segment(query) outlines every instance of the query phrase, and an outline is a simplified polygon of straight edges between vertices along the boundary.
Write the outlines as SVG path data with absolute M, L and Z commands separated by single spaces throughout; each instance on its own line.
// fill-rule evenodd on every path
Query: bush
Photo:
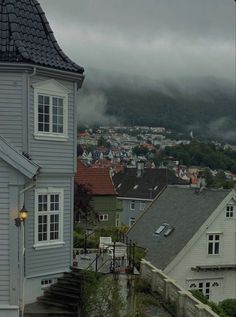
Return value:
M 219 303 L 219 305 L 227 316 L 230 317 L 236 317 L 236 299 L 227 299 Z
M 201 292 L 198 290 L 192 290 L 191 292 L 193 295 L 195 297 L 204 304 L 209 305 L 211 309 L 221 317 L 229 317 L 222 308 L 221 306 L 216 304 L 216 303 L 209 301 L 207 297 Z

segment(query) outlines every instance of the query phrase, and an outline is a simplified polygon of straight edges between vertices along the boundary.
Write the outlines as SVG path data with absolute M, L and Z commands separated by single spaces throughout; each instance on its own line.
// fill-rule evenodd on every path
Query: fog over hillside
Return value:
M 175 79 L 155 80 L 142 76 L 131 76 L 120 73 L 108 72 L 93 69 L 89 69 L 86 73 L 86 78 L 83 89 L 80 93 L 80 109 L 79 124 L 103 124 L 107 125 L 120 124 L 137 125 L 160 126 L 164 126 L 171 129 L 176 132 L 188 134 L 192 131 L 197 135 L 205 138 L 209 138 L 221 140 L 225 142 L 233 142 L 236 138 L 236 127 L 235 90 L 234 82 L 229 79 L 209 77 L 186 77 Z

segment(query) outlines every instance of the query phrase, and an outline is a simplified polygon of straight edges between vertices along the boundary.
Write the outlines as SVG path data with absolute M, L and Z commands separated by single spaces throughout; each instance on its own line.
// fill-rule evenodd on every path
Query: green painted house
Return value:
M 94 167 L 87 166 L 80 160 L 78 160 L 77 165 L 77 172 L 75 178 L 75 183 L 78 185 L 83 185 L 90 189 L 92 194 L 92 200 L 91 204 L 93 207 L 95 212 L 98 216 L 98 225 L 102 227 L 112 227 L 120 225 L 120 216 L 121 208 L 120 203 L 117 198 L 117 193 L 111 178 L 109 168 L 98 167 L 94 168 Z

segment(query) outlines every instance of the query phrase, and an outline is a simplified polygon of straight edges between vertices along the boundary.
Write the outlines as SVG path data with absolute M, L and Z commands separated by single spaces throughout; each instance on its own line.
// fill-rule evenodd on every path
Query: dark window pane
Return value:
M 217 243 L 219 242 L 215 243 L 215 254 L 219 254 L 219 243 Z
M 39 123 L 38 126 L 38 131 L 44 131 L 43 126 L 45 126 L 41 123 Z
M 211 243 L 209 243 L 208 248 L 208 254 L 213 254 L 213 244 Z
M 48 105 L 49 105 L 49 97 L 45 96 L 44 103 Z

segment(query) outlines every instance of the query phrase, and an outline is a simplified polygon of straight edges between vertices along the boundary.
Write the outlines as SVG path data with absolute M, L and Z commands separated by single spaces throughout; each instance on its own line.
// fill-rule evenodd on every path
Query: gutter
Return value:
M 54 78 L 75 81 L 77 82 L 77 89 L 81 88 L 83 82 L 85 77 L 84 75 L 79 73 L 61 70 L 48 67 L 40 66 L 31 64 L 21 63 L 23 64 L 15 63 L 0 63 L 0 72 L 6 72 L 4 71 L 11 72 L 15 73 L 17 69 L 18 70 L 22 72 L 28 72 L 34 70 L 36 67 L 37 69 L 38 74 L 46 76 L 52 77 L 52 73 Z

